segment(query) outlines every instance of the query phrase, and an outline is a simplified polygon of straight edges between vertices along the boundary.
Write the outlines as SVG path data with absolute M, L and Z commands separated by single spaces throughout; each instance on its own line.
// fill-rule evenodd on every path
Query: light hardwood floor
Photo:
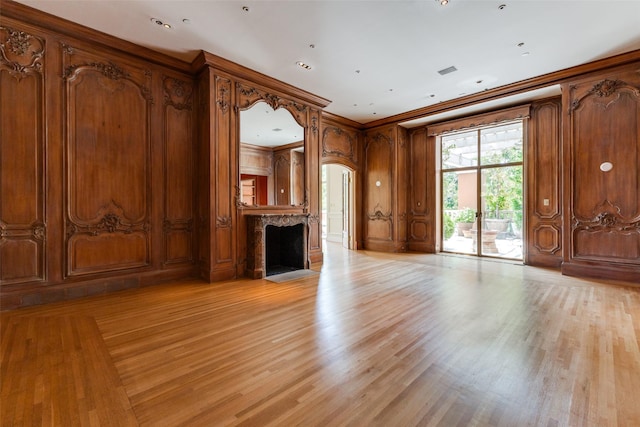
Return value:
M 556 272 L 508 263 L 451 256 L 350 252 L 331 244 L 320 275 L 282 283 L 259 280 L 241 280 L 212 284 L 190 281 L 2 313 L 1 425 L 222 426 L 229 425 L 252 426 L 640 426 L 640 288 L 565 277 Z

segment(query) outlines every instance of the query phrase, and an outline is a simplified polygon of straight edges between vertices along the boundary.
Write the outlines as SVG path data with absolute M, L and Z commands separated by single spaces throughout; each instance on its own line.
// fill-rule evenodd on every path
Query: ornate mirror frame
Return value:
M 235 204 L 240 209 L 278 210 L 289 209 L 302 209 L 307 212 L 309 205 L 309 159 L 308 140 L 310 108 L 306 105 L 261 89 L 238 82 L 236 82 L 236 104 L 235 109 L 237 116 L 237 163 L 236 167 L 237 173 Z M 241 187 L 240 158 L 241 149 L 240 132 L 240 112 L 249 109 L 261 101 L 269 105 L 274 111 L 280 108 L 286 109 L 303 129 L 304 135 L 304 199 L 302 203 L 297 205 L 250 205 L 242 201 Z

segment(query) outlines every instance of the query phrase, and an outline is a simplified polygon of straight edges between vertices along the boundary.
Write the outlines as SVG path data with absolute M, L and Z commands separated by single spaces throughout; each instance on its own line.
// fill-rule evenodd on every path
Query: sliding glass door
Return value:
M 514 259 L 522 259 L 523 193 L 523 128 L 522 121 L 443 135 L 440 140 L 441 158 L 441 196 L 442 251 Z

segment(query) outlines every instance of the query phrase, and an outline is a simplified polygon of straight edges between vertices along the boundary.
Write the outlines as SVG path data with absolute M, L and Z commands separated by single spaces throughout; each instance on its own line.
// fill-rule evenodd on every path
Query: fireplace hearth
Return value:
M 261 214 L 257 215 L 246 215 L 248 230 L 246 275 L 254 279 L 296 270 L 309 268 L 308 251 L 308 214 Z

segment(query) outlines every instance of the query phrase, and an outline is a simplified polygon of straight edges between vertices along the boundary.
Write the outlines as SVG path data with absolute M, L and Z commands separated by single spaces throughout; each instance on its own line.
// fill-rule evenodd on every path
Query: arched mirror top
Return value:
M 248 104 L 249 108 L 240 110 L 240 129 L 239 200 L 238 207 L 261 207 L 265 206 L 290 207 L 302 207 L 306 205 L 305 175 L 305 129 L 291 113 L 287 105 L 276 104 L 276 108 L 264 99 L 260 98 Z
M 254 105 L 260 102 L 264 102 L 268 105 L 275 111 L 282 109 L 287 110 L 298 124 L 304 128 L 308 126 L 308 120 L 307 116 L 308 108 L 306 105 L 270 93 L 256 88 L 247 86 L 237 83 L 238 95 L 237 107 L 241 112 L 253 108 Z

